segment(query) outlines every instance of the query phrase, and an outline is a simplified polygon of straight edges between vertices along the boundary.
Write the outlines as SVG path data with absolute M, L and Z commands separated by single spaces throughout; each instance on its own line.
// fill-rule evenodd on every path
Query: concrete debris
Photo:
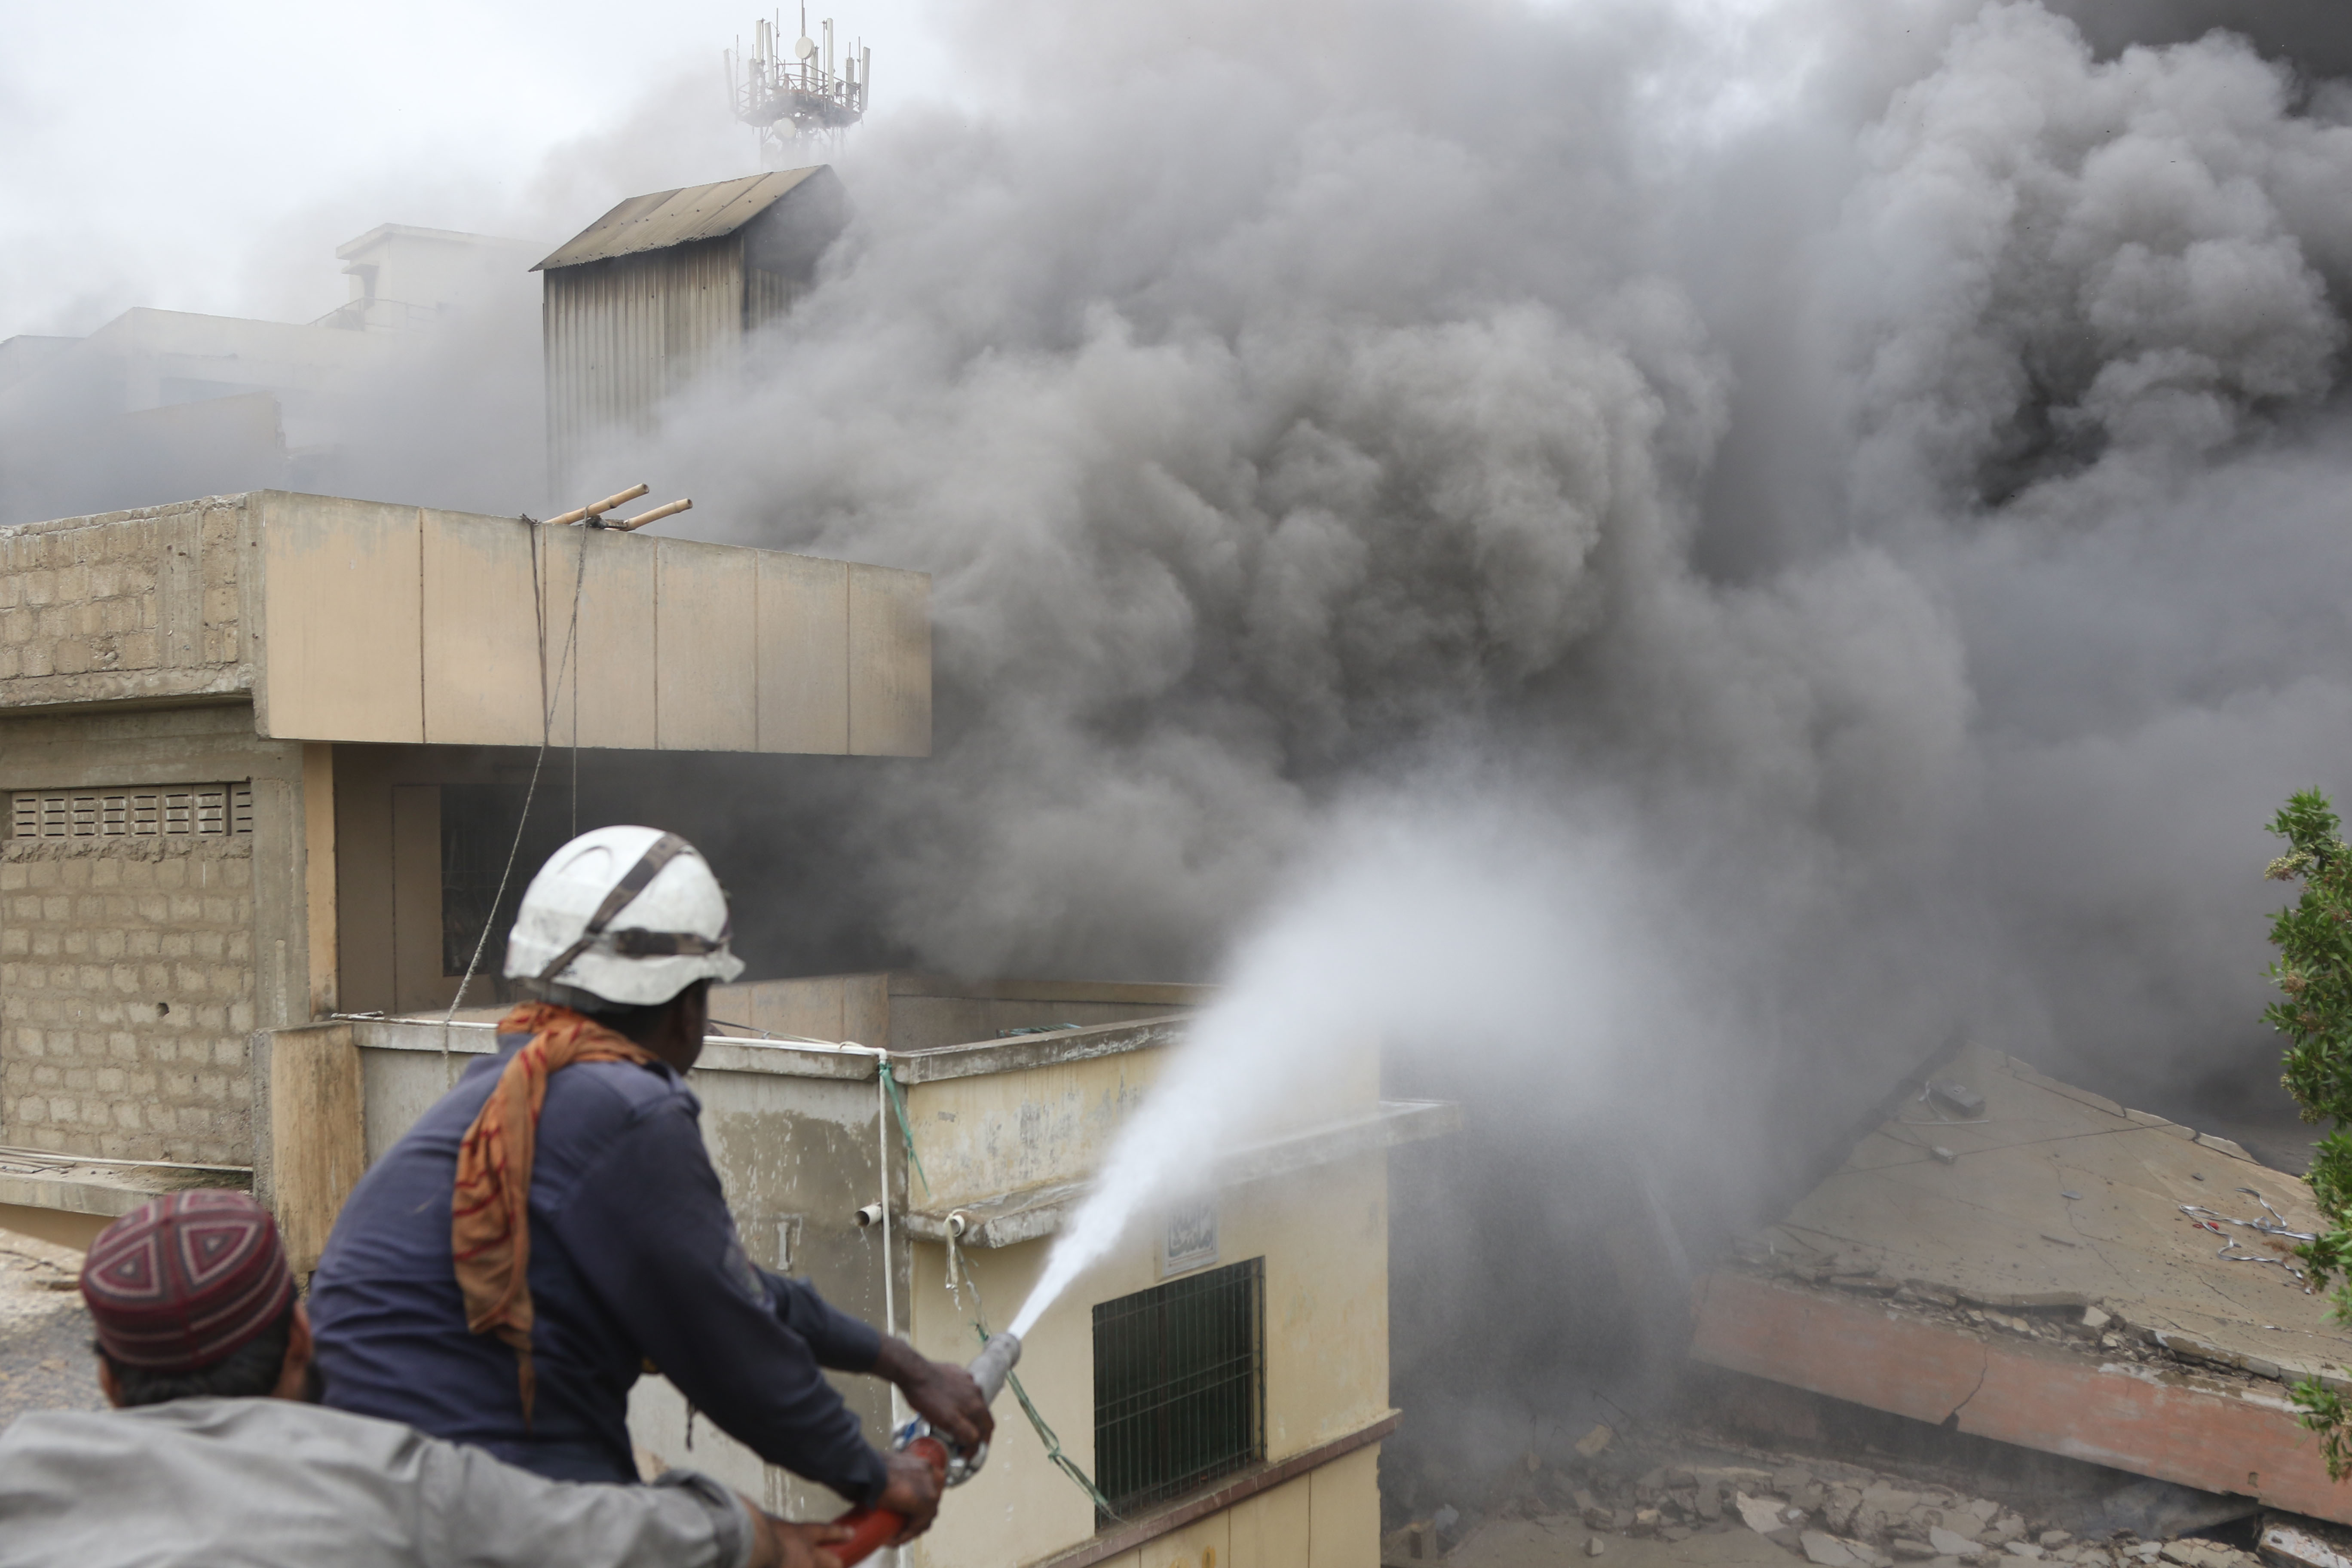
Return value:
M 1762 1534 L 1771 1534 L 1802 1520 L 1802 1514 L 1784 1501 L 1767 1498 L 1753 1498 L 1743 1492 L 1735 1494 L 1734 1501 L 1742 1520 L 1749 1529 Z
M 1875 1554 L 1818 1531 L 1804 1531 L 1799 1538 L 1806 1559 L 1820 1568 L 1868 1568 Z
M 2260 1557 L 2274 1568 L 2352 1568 L 2352 1558 L 2313 1532 L 2286 1524 L 2273 1521 L 2262 1530 L 2259 1541 Z
M 1927 1092 L 1938 1107 L 1962 1118 L 1981 1118 L 1985 1115 L 1986 1102 L 1982 1095 L 1958 1083 L 1937 1081 L 1927 1085 Z
M 1596 1458 L 1609 1447 L 1615 1436 L 1613 1430 L 1606 1424 L 1597 1424 L 1573 1446 L 1576 1453 L 1587 1458 Z
M 1590 1557 L 1598 1557 L 1603 1553 L 1604 1546 L 1602 1539 L 1597 1534 L 1587 1539 L 1585 1545 L 1585 1554 Z

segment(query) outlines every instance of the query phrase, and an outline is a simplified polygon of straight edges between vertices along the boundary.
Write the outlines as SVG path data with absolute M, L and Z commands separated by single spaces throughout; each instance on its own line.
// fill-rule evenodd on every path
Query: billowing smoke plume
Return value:
M 1370 791 L 1442 817 L 1473 773 L 1524 807 L 1526 855 L 1575 861 L 1568 804 L 1601 798 L 1703 928 L 1749 961 L 1683 980 L 1738 996 L 1759 1063 L 1790 1048 L 1907 1062 L 1961 1027 L 2149 1087 L 2207 1063 L 2242 1074 L 2258 1056 L 2262 820 L 2284 789 L 2343 767 L 2337 413 L 2352 142 L 2333 97 L 2226 33 L 2098 58 L 2071 24 L 2032 5 L 1914 10 L 1872 26 L 1803 6 L 1740 16 L 1594 6 L 1472 8 L 1434 37 L 1418 12 L 1203 16 L 1163 35 L 1065 18 L 1060 50 L 1003 65 L 1038 88 L 1027 109 L 902 114 L 866 132 L 848 169 L 860 216 L 751 379 L 677 408 L 654 461 L 690 479 L 730 537 L 922 567 L 937 574 L 940 755 L 860 795 L 841 819 L 890 935 L 925 961 L 967 970 L 1200 973 L 1344 802 Z
M 1597 909 L 1674 908 L 1692 954 L 1657 972 L 1658 1030 L 1767 1106 L 1870 1085 L 1961 1030 L 2147 1098 L 2198 1080 L 2262 1082 L 2260 823 L 2287 789 L 2347 771 L 2344 318 L 2352 278 L 2352 94 L 2326 7 L 2120 0 L 2065 18 L 2033 4 L 1535 4 L 1074 7 L 955 14 L 963 106 L 887 104 L 844 155 L 856 220 L 742 380 L 681 399 L 657 438 L 585 476 L 695 494 L 694 531 L 929 570 L 938 594 L 939 753 L 929 764 L 814 764 L 743 790 L 734 880 L 793 890 L 744 922 L 772 971 L 866 957 L 971 971 L 1203 976 L 1361 821 L 1441 845 L 1470 812 Z M 540 510 L 532 312 L 518 299 L 350 400 L 304 483 L 488 510 Z M 731 174 L 722 111 L 700 83 L 662 92 L 539 172 L 503 216 L 484 171 L 439 182 L 463 211 L 402 216 L 555 238 L 628 192 Z M 1621 963 L 1650 973 L 1660 938 L 1629 917 Z
M 842 168 L 857 216 L 809 293 L 731 384 L 704 386 L 561 504 L 641 478 L 697 499 L 693 532 L 933 573 L 940 728 L 930 763 L 812 765 L 744 791 L 730 880 L 786 889 L 792 921 L 745 911 L 782 971 L 862 928 L 874 955 L 971 972 L 1215 978 L 1271 986 L 1264 1017 L 1395 1026 L 1400 1084 L 1465 1098 L 1490 1131 L 1457 1191 L 1486 1184 L 1518 1228 L 1484 1247 L 1478 1212 L 1449 1215 L 1458 1279 L 1576 1253 L 1569 1206 L 1621 1199 L 1575 1152 L 1597 1126 L 1656 1151 L 1642 1202 L 1731 1221 L 1793 1180 L 1905 1069 L 1961 1031 L 2160 1110 L 2263 1083 L 2262 824 L 2289 789 L 2351 775 L 2352 429 L 2343 397 L 2352 237 L 2352 94 L 2327 7 L 2113 0 L 2071 21 L 2032 4 L 1582 4 L 1066 5 L 970 16 L 968 108 L 896 106 L 856 132 Z M 491 443 L 378 416 L 373 484 L 388 495 L 510 511 L 540 501 Z M 620 194 L 736 174 L 664 140 L 683 102 L 558 162 L 537 189 L 575 195 L 574 228 Z M 528 388 L 528 321 L 440 409 Z M 1255 931 L 1302 963 L 1230 962 L 1235 934 Z M 444 450 L 429 496 L 393 476 Z M 1413 1301 L 1399 1320 L 1439 1321 L 1465 1300 Z M 1531 1296 L 1582 1288 L 1566 1261 Z M 1512 1323 L 1451 1339 L 1503 1346 Z

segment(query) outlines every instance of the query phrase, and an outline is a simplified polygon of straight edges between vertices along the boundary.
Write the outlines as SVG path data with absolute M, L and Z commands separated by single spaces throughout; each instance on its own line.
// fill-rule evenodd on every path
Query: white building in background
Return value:
M 303 485 L 307 468 L 332 445 L 335 404 L 370 374 L 393 368 L 471 305 L 528 286 L 528 268 L 544 247 L 524 240 L 385 224 L 338 247 L 352 298 L 310 324 L 291 323 L 142 308 L 131 309 L 83 338 L 25 335 L 0 341 L 0 524 L 155 503 L 192 495 Z
M 339 247 L 336 253 L 350 281 L 350 300 L 312 324 L 373 332 L 428 332 L 446 321 L 451 310 L 526 274 L 546 247 L 541 244 L 456 231 L 385 223 Z

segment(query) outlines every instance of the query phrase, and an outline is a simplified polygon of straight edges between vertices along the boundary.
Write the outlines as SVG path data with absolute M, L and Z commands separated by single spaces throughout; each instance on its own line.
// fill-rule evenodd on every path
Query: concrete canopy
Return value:
M 930 748 L 929 578 L 920 574 L 689 541 L 280 491 L 260 492 L 0 529 L 0 710 L 250 697 L 257 735 L 275 740 L 520 746 L 541 743 L 643 750 L 920 756 Z
M 2238 1146 L 2064 1084 L 1999 1052 L 1970 1046 L 1928 1075 L 1982 1096 L 1982 1110 L 1965 1116 L 1910 1096 L 1855 1146 L 1843 1165 L 1698 1286 L 1693 1356 L 1716 1365 L 1959 1430 L 2331 1519 L 2352 1521 L 2352 1493 L 2328 1480 L 2310 1436 L 2297 1426 L 2286 1384 L 2309 1375 L 2339 1385 L 2352 1376 L 2352 1341 L 2289 1267 L 2294 1233 L 2319 1228 L 2310 1192 L 2299 1179 L 2262 1166 Z

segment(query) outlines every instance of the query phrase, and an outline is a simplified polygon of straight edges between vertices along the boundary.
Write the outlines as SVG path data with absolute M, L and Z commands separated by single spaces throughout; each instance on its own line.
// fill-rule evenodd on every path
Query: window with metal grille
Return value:
M 17 838 L 87 838 L 250 835 L 253 825 L 252 792 L 248 783 L 202 785 L 171 785 L 115 790 L 14 793 L 11 796 L 10 832 Z
M 519 848 L 514 841 L 524 815 L 525 788 L 505 784 L 448 784 L 441 785 L 440 803 L 442 947 L 445 976 L 462 976 L 480 942 L 483 972 L 496 976 L 502 970 L 506 944 L 523 889 L 540 867 L 563 841 L 562 826 L 549 808 L 544 791 Z M 501 878 L 507 881 L 504 899 L 499 898 Z M 503 987 L 490 988 L 503 997 Z M 511 853 L 512 875 L 507 876 Z
M 1121 1514 L 1186 1492 L 1263 1459 L 1263 1258 L 1206 1271 L 1097 1305 L 1093 1310 L 1097 1480 L 1106 1499 Z

